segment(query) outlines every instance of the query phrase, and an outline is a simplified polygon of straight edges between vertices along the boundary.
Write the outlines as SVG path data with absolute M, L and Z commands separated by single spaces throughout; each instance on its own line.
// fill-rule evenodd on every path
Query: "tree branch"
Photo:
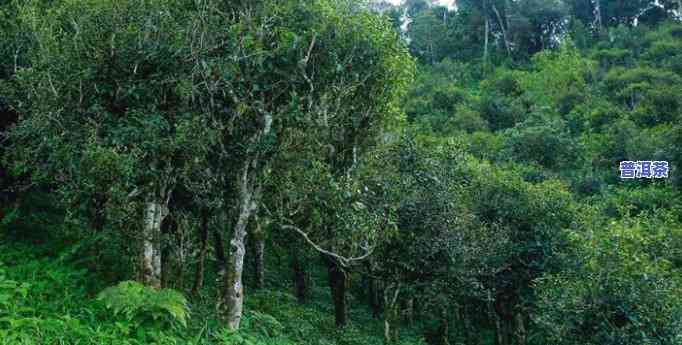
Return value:
M 316 250 L 321 253 L 329 256 L 337 260 L 341 266 L 346 267 L 350 266 L 351 263 L 355 261 L 360 261 L 370 256 L 373 252 L 373 248 L 364 246 L 363 247 L 366 251 L 363 255 L 356 257 L 352 257 L 348 258 L 324 249 L 309 238 L 308 234 L 299 228 L 295 226 L 291 225 L 282 225 L 282 228 L 285 229 L 293 230 L 300 234 L 306 241 L 309 244 Z

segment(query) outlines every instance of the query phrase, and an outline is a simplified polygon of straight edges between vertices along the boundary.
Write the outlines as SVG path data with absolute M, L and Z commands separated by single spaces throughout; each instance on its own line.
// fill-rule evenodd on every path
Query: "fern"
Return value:
M 284 327 L 274 316 L 256 311 L 251 311 L 246 315 L 245 319 L 247 327 L 251 329 L 257 333 L 267 337 L 277 337 L 283 335 Z
M 219 345 L 262 345 L 264 344 L 255 337 L 250 335 L 235 331 L 231 331 L 226 329 L 221 329 L 216 333 L 215 337 Z
M 179 324 L 186 327 L 189 310 L 187 301 L 183 294 L 177 291 L 170 289 L 155 290 L 133 281 L 124 281 L 115 286 L 105 289 L 98 295 L 97 300 L 103 302 L 106 308 L 112 311 L 115 316 L 123 316 L 127 321 L 135 323 L 139 325 L 145 323 L 151 323 L 159 325 L 172 325 Z
M 25 283 L 21 283 L 13 280 L 7 279 L 5 271 L 2 267 L 4 265 L 0 261 L 0 315 L 5 311 L 11 307 L 17 305 L 17 299 L 21 300 L 26 298 L 28 294 L 29 284 Z

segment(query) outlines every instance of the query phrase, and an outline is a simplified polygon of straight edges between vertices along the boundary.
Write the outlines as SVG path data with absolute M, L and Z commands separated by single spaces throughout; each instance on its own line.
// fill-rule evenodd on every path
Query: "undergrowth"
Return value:
M 299 304 L 292 295 L 281 289 L 267 289 L 252 293 L 248 297 L 240 332 L 230 332 L 216 319 L 215 286 L 209 286 L 197 296 L 189 300 L 181 293 L 172 289 L 152 290 L 134 282 L 122 282 L 112 287 L 94 286 L 88 283 L 99 278 L 69 260 L 67 255 L 54 254 L 48 247 L 4 241 L 0 233 L 0 288 L 0 345 L 46 345 L 50 344 L 107 345 L 140 345 L 144 344 L 173 345 L 323 345 L 327 344 L 358 345 L 383 344 L 380 320 L 373 319 L 365 309 L 351 310 L 352 323 L 340 331 L 335 326 L 327 293 L 323 287 L 316 287 L 308 304 Z M 419 344 L 418 337 L 408 335 L 400 341 L 404 344 Z

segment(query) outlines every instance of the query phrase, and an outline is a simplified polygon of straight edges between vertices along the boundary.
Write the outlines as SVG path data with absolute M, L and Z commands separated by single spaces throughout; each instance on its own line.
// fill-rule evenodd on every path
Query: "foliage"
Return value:
M 536 163 L 547 169 L 569 168 L 575 165 L 580 154 L 580 147 L 570 135 L 565 121 L 557 118 L 551 118 L 534 113 L 528 119 L 503 133 L 506 138 L 505 147 L 505 153 L 511 158 L 521 162 Z
M 172 325 L 177 323 L 184 326 L 187 326 L 187 318 L 189 313 L 187 299 L 180 293 L 171 289 L 164 289 L 157 291 L 134 281 L 124 281 L 115 286 L 107 288 L 98 294 L 97 299 L 103 303 L 106 307 L 112 311 L 115 316 L 122 316 L 124 320 L 140 326 L 149 323 L 163 325 L 163 324 Z
M 682 337 L 682 213 L 680 192 L 682 159 L 682 33 L 681 0 L 458 0 L 456 10 L 429 0 L 409 0 L 400 5 L 365 1 L 69 0 L 13 0 L 0 3 L 0 162 L 0 344 L 185 344 L 189 345 L 398 344 L 679 344 Z M 617 168 L 623 160 L 658 160 L 670 162 L 669 179 L 620 179 Z M 231 313 L 226 321 L 221 313 L 226 305 Z
M 571 244 L 575 251 L 567 263 L 570 268 L 559 274 L 547 276 L 539 280 L 540 307 L 535 320 L 551 341 L 558 344 L 678 344 L 680 336 L 679 324 L 682 320 L 682 305 L 679 298 L 680 291 L 679 268 L 671 272 L 674 258 L 669 254 L 680 252 L 679 243 L 674 244 L 679 235 L 679 225 L 669 219 L 654 217 L 645 217 L 641 219 L 628 219 L 618 222 L 614 221 L 604 224 L 604 228 L 594 231 L 590 222 L 586 231 L 572 233 Z

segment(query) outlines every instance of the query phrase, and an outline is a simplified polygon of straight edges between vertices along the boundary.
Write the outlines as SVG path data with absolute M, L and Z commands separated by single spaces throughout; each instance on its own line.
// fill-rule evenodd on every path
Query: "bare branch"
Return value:
M 142 190 L 135 188 L 134 190 L 129 193 L 127 197 L 130 198 L 134 198 L 138 196 L 142 193 Z
M 307 65 L 311 56 L 312 51 L 315 45 L 316 41 L 317 34 L 314 34 L 310 44 L 308 48 L 306 56 L 303 61 L 303 65 Z
M 360 256 L 356 257 L 352 257 L 348 258 L 324 249 L 309 238 L 308 234 L 299 228 L 295 226 L 291 225 L 282 225 L 282 228 L 285 229 L 293 230 L 300 234 L 311 246 L 319 252 L 323 254 L 327 255 L 337 260 L 340 265 L 344 267 L 348 267 L 352 262 L 356 261 L 360 261 L 370 256 L 373 252 L 373 248 L 365 247 L 364 248 L 367 252 Z

